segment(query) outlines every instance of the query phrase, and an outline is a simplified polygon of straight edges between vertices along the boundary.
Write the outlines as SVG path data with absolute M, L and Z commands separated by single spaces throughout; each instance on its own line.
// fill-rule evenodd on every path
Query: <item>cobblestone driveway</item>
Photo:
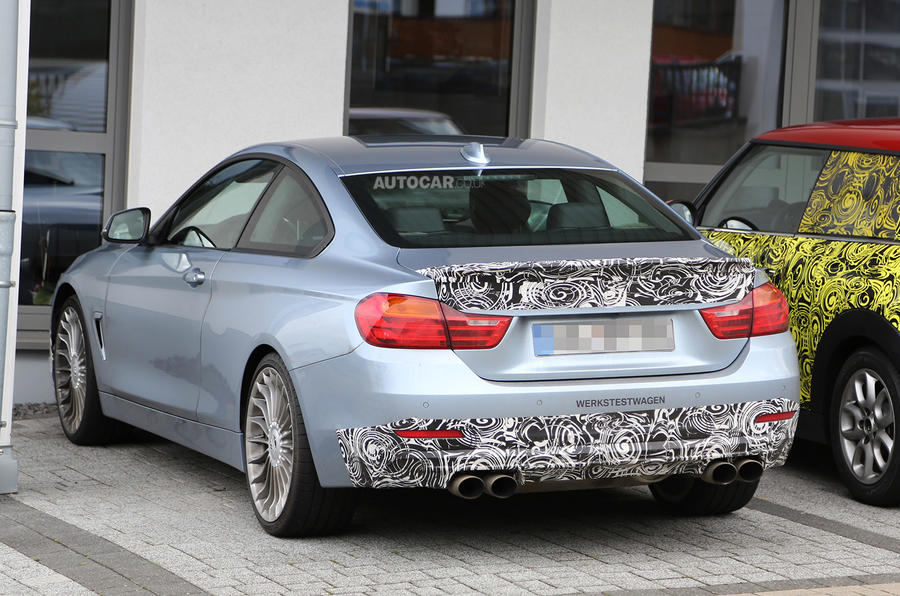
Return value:
M 768 473 L 750 508 L 719 518 L 671 518 L 660 511 L 646 489 L 519 495 L 508 501 L 485 499 L 469 503 L 435 491 L 374 491 L 366 493 L 350 532 L 337 537 L 285 540 L 270 537 L 257 526 L 241 473 L 169 442 L 148 437 L 101 448 L 77 447 L 66 442 L 55 417 L 16 420 L 12 433 L 20 468 L 20 493 L 0 500 L 0 591 L 12 593 L 166 593 L 207 592 L 216 594 L 321 593 L 418 593 L 558 594 L 658 590 L 680 593 L 731 593 L 820 586 L 870 585 L 868 593 L 891 593 L 883 584 L 900 580 L 900 510 L 875 509 L 851 501 L 827 464 L 827 450 L 808 446 L 798 451 L 787 468 Z

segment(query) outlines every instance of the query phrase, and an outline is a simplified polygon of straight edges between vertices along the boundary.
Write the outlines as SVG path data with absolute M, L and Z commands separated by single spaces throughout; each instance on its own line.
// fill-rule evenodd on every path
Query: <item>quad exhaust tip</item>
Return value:
M 515 479 L 511 476 L 507 474 L 497 473 L 489 474 L 484 477 L 485 493 L 496 498 L 505 499 L 510 497 L 516 492 L 518 485 Z
M 519 485 L 513 476 L 503 473 L 490 473 L 480 476 L 473 474 L 462 473 L 453 477 L 447 487 L 449 492 L 455 496 L 468 500 L 476 499 L 485 493 L 496 498 L 503 499 L 510 498 L 516 491 Z
M 485 483 L 480 477 L 470 474 L 459 474 L 452 479 L 448 487 L 450 493 L 458 497 L 468 500 L 472 500 L 476 499 L 482 495 L 485 489 Z
M 710 464 L 702 474 L 701 478 L 704 482 L 720 485 L 727 485 L 737 480 L 738 474 L 736 466 L 730 462 L 726 461 L 717 461 Z
M 737 460 L 733 463 L 728 461 L 722 460 L 712 462 L 706 469 L 701 476 L 702 480 L 709 483 L 721 485 L 725 485 L 730 484 L 735 481 L 748 482 L 754 482 L 760 479 L 764 469 L 762 465 L 758 460 L 751 458 L 745 458 Z
M 753 482 L 760 479 L 764 471 L 762 464 L 757 460 L 747 458 L 736 463 L 738 478 L 744 482 Z

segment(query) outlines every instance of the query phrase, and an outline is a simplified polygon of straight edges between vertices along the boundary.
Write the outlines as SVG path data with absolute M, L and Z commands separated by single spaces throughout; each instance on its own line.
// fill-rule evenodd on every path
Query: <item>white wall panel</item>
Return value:
M 652 19 L 652 0 L 537 0 L 532 125 L 531 136 L 564 142 L 586 150 L 608 160 L 640 181 L 643 173 Z
M 209 167 L 240 148 L 260 142 L 342 134 L 349 7 L 347 2 L 311 0 L 136 0 L 128 164 L 128 206 L 146 205 L 152 208 L 154 220 Z

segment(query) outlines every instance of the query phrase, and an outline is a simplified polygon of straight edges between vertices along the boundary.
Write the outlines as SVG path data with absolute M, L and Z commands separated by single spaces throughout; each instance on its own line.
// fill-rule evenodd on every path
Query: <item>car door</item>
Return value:
M 839 150 L 833 150 L 830 154 L 812 191 L 808 206 L 804 213 L 790 254 L 786 256 L 790 277 L 783 282 L 782 289 L 791 302 L 792 327 L 797 344 L 801 373 L 801 398 L 805 400 L 812 394 L 811 380 L 818 346 L 827 328 L 837 316 L 849 310 L 862 309 L 874 311 L 889 321 L 896 321 L 900 313 L 895 300 L 897 270 L 900 254 L 896 241 L 900 219 L 900 202 L 897 198 L 900 187 L 900 156 Z
M 201 373 L 200 332 L 202 320 L 211 296 L 211 278 L 222 255 L 234 246 L 254 206 L 281 167 L 277 162 L 259 159 L 245 159 L 219 169 L 208 176 L 183 197 L 162 223 L 157 243 L 137 245 L 122 256 L 111 270 L 105 308 L 100 320 L 105 340 L 107 362 L 104 377 L 108 385 L 101 390 L 186 419 L 196 419 L 196 406 Z
M 333 237 L 333 225 L 323 202 L 312 182 L 300 171 L 285 166 L 255 209 L 234 250 L 226 254 L 218 264 L 213 282 L 213 296 L 204 319 L 201 341 L 202 377 L 197 412 L 199 422 L 238 431 L 241 383 L 249 355 L 261 344 L 276 346 L 303 360 L 315 361 L 323 347 L 335 341 L 327 331 L 341 324 L 339 303 L 317 290 L 316 280 L 321 278 L 323 271 L 315 258 Z

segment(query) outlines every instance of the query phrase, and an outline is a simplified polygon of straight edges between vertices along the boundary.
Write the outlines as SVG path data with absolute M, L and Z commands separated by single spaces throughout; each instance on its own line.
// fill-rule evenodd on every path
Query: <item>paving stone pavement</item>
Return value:
M 352 528 L 341 536 L 293 540 L 271 538 L 258 527 L 241 473 L 167 441 L 141 436 L 104 447 L 76 447 L 66 440 L 55 417 L 16 420 L 13 427 L 14 450 L 20 466 L 20 492 L 0 500 L 0 551 L 0 593 L 119 593 L 306 594 L 373 593 L 410 594 L 565 594 L 578 593 L 651 594 L 800 593 L 900 594 L 900 510 L 870 508 L 851 501 L 827 465 L 828 452 L 814 446 L 799 450 L 796 464 L 767 474 L 751 507 L 717 518 L 677 518 L 662 513 L 645 488 L 519 495 L 508 501 L 482 499 L 468 503 L 437 491 L 366 491 Z M 86 559 L 97 573 L 85 573 L 76 556 Z M 42 548 L 46 556 L 28 555 Z

